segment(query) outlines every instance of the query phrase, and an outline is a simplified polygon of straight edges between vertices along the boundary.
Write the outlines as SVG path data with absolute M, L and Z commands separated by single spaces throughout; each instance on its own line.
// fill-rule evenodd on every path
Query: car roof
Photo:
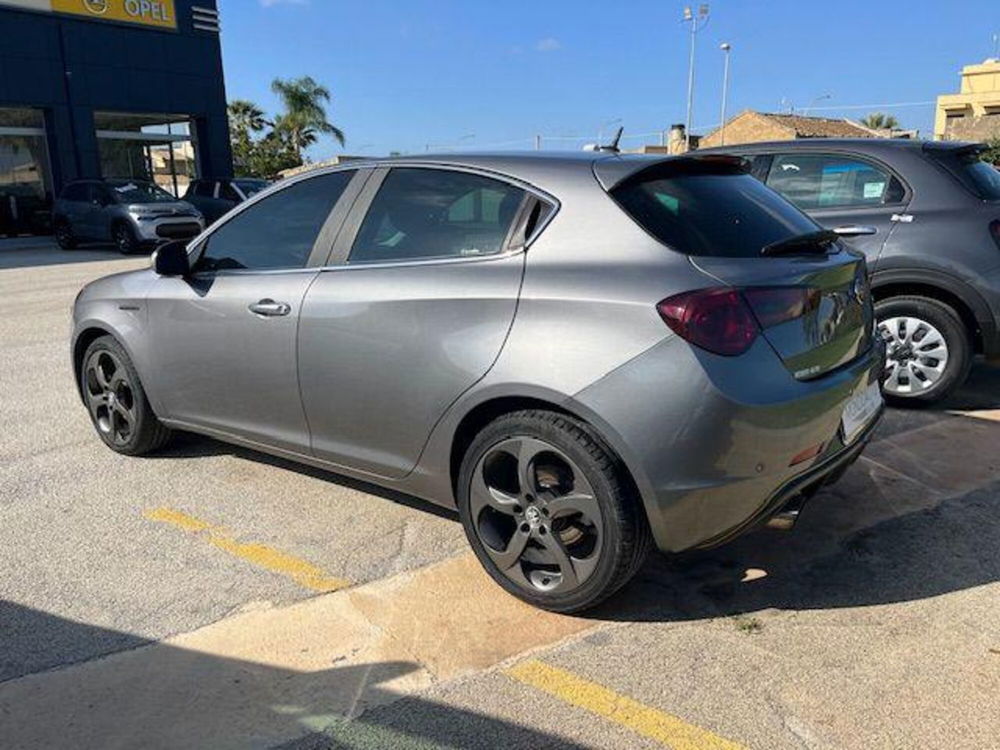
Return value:
M 471 152 L 401 156 L 378 159 L 350 161 L 331 168 L 320 168 L 317 172 L 351 169 L 402 166 L 432 166 L 477 169 L 519 179 L 543 189 L 559 190 L 560 184 L 569 181 L 579 181 L 581 173 L 596 175 L 605 188 L 609 189 L 626 177 L 655 163 L 696 158 L 697 154 L 676 156 L 633 154 L 624 154 L 607 151 L 508 151 L 504 152 Z
M 770 141 L 736 144 L 729 146 L 717 146 L 698 150 L 707 153 L 720 153 L 779 149 L 784 150 L 813 150 L 819 148 L 834 148 L 840 150 L 847 149 L 862 152 L 872 152 L 892 150 L 957 151 L 980 147 L 976 142 L 960 141 L 932 141 L 917 139 L 891 138 L 804 138 L 794 140 Z

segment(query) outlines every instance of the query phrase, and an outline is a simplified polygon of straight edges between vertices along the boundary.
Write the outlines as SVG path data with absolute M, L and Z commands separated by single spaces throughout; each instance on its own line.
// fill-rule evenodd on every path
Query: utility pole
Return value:
M 536 134 L 534 138 L 534 149 L 537 151 L 541 150 L 541 145 L 542 137 L 540 134 Z
M 725 145 L 725 137 L 727 110 L 727 100 L 729 83 L 730 67 L 730 59 L 731 45 L 724 41 L 719 47 L 725 54 L 724 65 L 724 70 L 722 94 L 721 107 L 721 120 L 720 145 Z
M 685 129 L 686 149 L 690 151 L 694 86 L 695 74 L 695 46 L 696 34 L 707 25 L 709 14 L 709 7 L 707 3 L 703 3 L 698 6 L 697 15 L 689 5 L 684 8 L 682 22 L 690 24 L 690 51 L 687 108 L 686 124 Z

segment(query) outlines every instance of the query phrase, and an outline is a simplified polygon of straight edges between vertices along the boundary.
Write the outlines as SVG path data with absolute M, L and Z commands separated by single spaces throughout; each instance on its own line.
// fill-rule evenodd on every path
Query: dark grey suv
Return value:
M 827 229 L 868 227 L 872 233 L 854 237 L 852 244 L 866 253 L 871 271 L 880 331 L 887 344 L 885 393 L 898 401 L 933 401 L 942 398 L 965 381 L 975 351 L 993 358 L 1000 356 L 1000 172 L 980 160 L 981 144 L 915 141 L 898 139 L 810 140 L 752 144 L 717 149 L 749 158 L 753 174 L 803 209 Z

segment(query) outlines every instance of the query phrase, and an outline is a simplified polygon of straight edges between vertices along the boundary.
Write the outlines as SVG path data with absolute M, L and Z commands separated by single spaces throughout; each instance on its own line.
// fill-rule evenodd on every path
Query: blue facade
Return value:
M 197 145 L 197 168 L 200 176 L 225 177 L 233 175 L 219 33 L 196 28 L 192 8 L 216 9 L 216 0 L 176 0 L 177 30 L 172 30 L 13 9 L 0 5 L 0 107 L 36 108 L 43 111 L 52 184 L 56 192 L 70 179 L 102 176 L 94 119 L 94 112 L 150 113 L 190 116 Z

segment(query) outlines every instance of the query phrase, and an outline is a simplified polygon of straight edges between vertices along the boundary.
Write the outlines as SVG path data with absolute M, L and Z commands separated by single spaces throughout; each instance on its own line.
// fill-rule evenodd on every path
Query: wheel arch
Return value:
M 584 409 L 578 408 L 570 398 L 559 401 L 541 396 L 502 395 L 489 398 L 476 404 L 463 415 L 452 434 L 449 459 L 450 488 L 454 502 L 458 500 L 458 480 L 462 462 L 466 452 L 477 434 L 488 424 L 499 417 L 513 412 L 531 409 L 550 411 L 569 417 L 585 425 L 612 456 L 622 472 L 622 479 L 629 484 L 638 499 L 637 505 L 646 514 L 645 493 L 640 488 L 629 462 L 616 445 L 617 441 L 593 419 L 589 418 Z
M 988 309 L 976 292 L 960 281 L 935 277 L 927 278 L 921 275 L 893 274 L 877 274 L 873 277 L 872 292 L 876 302 L 899 296 L 920 296 L 934 299 L 947 305 L 955 310 L 968 330 L 976 352 L 982 352 L 984 341 L 984 327 L 989 325 L 990 316 Z
M 120 345 L 124 346 L 120 338 L 107 328 L 97 325 L 89 325 L 80 331 L 73 342 L 72 353 L 72 360 L 74 380 L 78 394 L 83 402 L 84 397 L 81 386 L 81 376 L 84 354 L 92 342 L 103 336 L 112 336 Z

